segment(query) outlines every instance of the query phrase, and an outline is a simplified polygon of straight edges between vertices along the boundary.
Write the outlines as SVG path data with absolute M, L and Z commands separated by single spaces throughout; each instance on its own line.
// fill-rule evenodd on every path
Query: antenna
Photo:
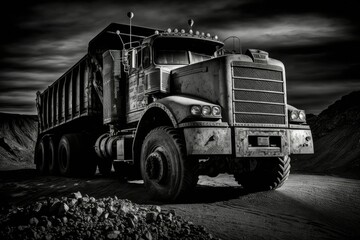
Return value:
M 132 43 L 131 45 L 132 39 L 131 37 L 132 31 L 131 25 L 132 21 L 133 16 L 134 18 L 134 13 L 132 12 L 128 12 L 127 15 L 129 19 L 130 23 L 130 49 L 132 47 Z
M 194 24 L 194 20 L 193 19 L 189 19 L 188 22 L 189 27 L 190 25 L 190 29 L 192 29 L 192 27 Z
M 125 47 L 125 45 L 120 34 L 121 34 L 120 30 L 116 30 L 116 36 L 117 34 L 120 39 L 122 43 L 124 49 Z

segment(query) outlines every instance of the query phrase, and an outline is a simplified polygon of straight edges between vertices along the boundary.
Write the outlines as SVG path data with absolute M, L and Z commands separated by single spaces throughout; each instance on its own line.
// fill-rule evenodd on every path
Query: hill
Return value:
M 7 169 L 17 167 L 30 168 L 28 167 L 34 168 L 33 160 L 34 148 L 36 140 L 37 132 L 37 116 L 27 115 L 14 114 L 0 113 L 0 169 Z
M 317 116 L 311 115 L 307 118 L 312 130 L 314 140 L 315 154 L 306 156 L 294 156 L 292 164 L 294 171 L 314 172 L 339 175 L 356 178 L 360 178 L 360 91 L 355 91 L 343 97 L 331 105 Z

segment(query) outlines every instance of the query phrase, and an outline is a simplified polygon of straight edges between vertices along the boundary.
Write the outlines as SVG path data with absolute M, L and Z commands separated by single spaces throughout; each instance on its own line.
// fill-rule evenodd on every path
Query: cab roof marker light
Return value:
M 193 19 L 189 19 L 188 22 L 188 24 L 190 28 L 191 29 L 194 24 L 194 20 Z
M 176 27 L 174 30 L 174 33 L 178 33 L 178 29 Z
M 198 31 L 195 32 L 196 35 L 200 35 L 200 32 Z
M 206 37 L 210 38 L 211 37 L 210 33 L 206 33 Z
M 171 28 L 168 28 L 167 31 L 169 33 L 173 32 L 172 31 Z

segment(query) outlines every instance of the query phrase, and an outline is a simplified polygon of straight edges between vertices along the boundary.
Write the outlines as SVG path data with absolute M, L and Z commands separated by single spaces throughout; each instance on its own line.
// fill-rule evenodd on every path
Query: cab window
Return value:
M 142 51 L 140 48 L 139 51 L 137 53 L 137 67 L 138 69 L 141 65 L 142 61 Z
M 143 68 L 146 68 L 150 66 L 150 47 L 145 47 L 142 52 L 143 56 L 143 63 L 142 61 Z

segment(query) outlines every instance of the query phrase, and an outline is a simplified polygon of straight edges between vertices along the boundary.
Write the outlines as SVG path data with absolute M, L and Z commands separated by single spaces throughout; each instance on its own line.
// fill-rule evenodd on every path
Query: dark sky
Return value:
M 159 0 L 145 1 L 123 1 L 119 0 L 87 1 L 76 0 L 66 1 L 53 1 L 31 0 L 26 1 L 10 0 L 1 3 L 0 74 L 0 112 L 35 114 L 35 91 L 44 89 L 59 77 L 86 53 L 88 41 L 111 22 L 128 23 L 126 13 L 132 10 L 135 14 L 132 24 L 160 28 L 187 28 L 187 20 L 192 17 L 195 21 L 193 29 L 216 34 L 222 39 L 232 35 L 240 37 L 244 51 L 248 48 L 255 48 L 268 51 L 271 57 L 283 61 L 286 67 L 287 75 L 288 103 L 305 110 L 309 113 L 319 113 L 340 97 L 352 91 L 360 90 L 360 25 L 359 12 L 355 1 L 313 1 L 304 0 L 300 1 L 222 0 L 206 0 L 163 1 Z

